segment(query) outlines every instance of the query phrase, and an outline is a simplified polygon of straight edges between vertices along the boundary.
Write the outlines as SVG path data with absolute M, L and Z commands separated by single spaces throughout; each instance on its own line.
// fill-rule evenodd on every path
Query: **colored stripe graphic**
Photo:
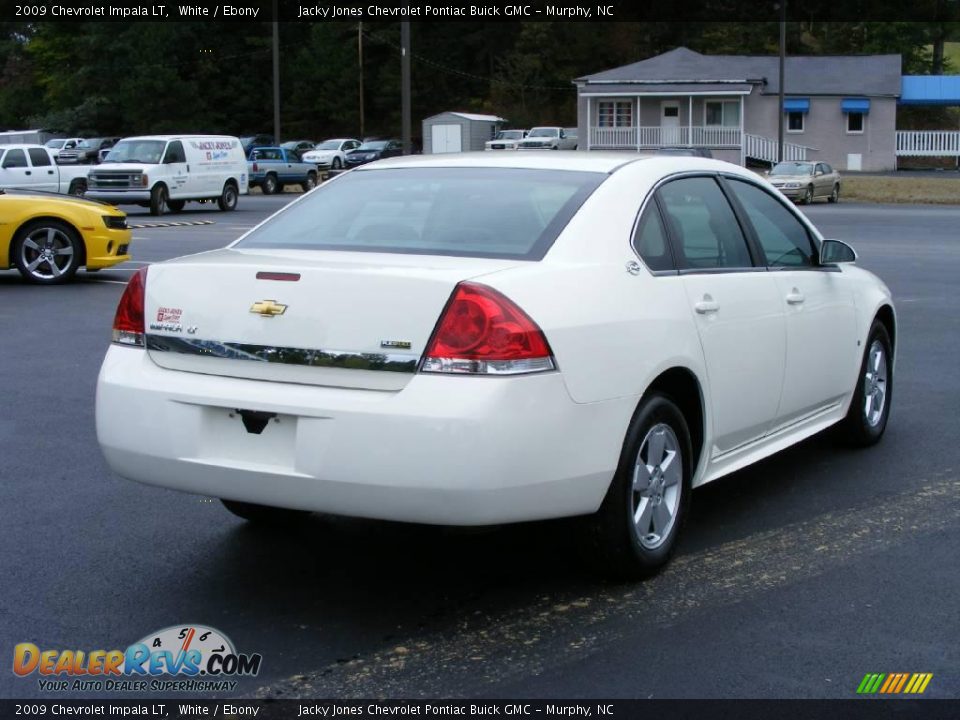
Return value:
M 933 677 L 932 673 L 866 673 L 856 690 L 857 694 L 923 694 Z

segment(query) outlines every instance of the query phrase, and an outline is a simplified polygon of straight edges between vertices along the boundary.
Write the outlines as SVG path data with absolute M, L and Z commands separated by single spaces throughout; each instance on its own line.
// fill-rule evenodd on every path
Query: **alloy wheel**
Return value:
M 864 377 L 864 416 L 868 424 L 872 427 L 876 427 L 882 419 L 886 401 L 888 375 L 886 353 L 884 346 L 879 340 L 874 340 L 870 347 Z
M 54 280 L 69 272 L 75 260 L 74 245 L 70 237 L 57 227 L 40 227 L 29 233 L 21 244 L 21 257 L 23 266 L 31 276 L 41 281 L 49 281 Z
M 676 434 L 670 426 L 663 422 L 653 426 L 647 433 L 642 443 L 636 460 L 633 478 L 631 508 L 637 536 L 641 545 L 648 550 L 653 550 L 661 546 L 670 535 L 676 521 L 683 485 L 682 455 Z

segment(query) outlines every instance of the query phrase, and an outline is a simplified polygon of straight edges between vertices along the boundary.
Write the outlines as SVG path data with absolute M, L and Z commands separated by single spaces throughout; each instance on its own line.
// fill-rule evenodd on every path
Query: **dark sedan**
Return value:
M 57 160 L 58 164 L 92 164 L 100 162 L 100 152 L 103 150 L 109 150 L 120 139 L 115 137 L 108 138 L 92 138 L 83 140 L 72 149 L 60 151 Z
M 402 155 L 403 151 L 402 141 L 397 140 L 378 140 L 374 141 L 366 141 L 359 147 L 347 153 L 345 159 L 347 167 L 354 167 L 384 158 Z

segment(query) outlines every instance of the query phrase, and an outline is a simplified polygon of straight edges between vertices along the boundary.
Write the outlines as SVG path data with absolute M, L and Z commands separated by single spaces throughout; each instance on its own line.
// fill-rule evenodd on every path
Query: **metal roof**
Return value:
M 427 121 L 447 115 L 453 115 L 470 121 L 491 122 L 507 122 L 506 119 L 493 115 L 469 113 L 454 111 L 447 111 L 424 119 Z
M 941 75 L 937 76 L 902 76 L 902 88 L 899 103 L 903 105 L 960 105 L 960 75 Z

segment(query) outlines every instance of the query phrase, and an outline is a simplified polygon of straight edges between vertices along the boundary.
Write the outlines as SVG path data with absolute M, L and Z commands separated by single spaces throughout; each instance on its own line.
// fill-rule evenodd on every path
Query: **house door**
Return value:
M 680 126 L 680 121 L 679 102 L 675 101 L 665 101 L 661 103 L 661 145 L 669 146 L 682 144 Z

